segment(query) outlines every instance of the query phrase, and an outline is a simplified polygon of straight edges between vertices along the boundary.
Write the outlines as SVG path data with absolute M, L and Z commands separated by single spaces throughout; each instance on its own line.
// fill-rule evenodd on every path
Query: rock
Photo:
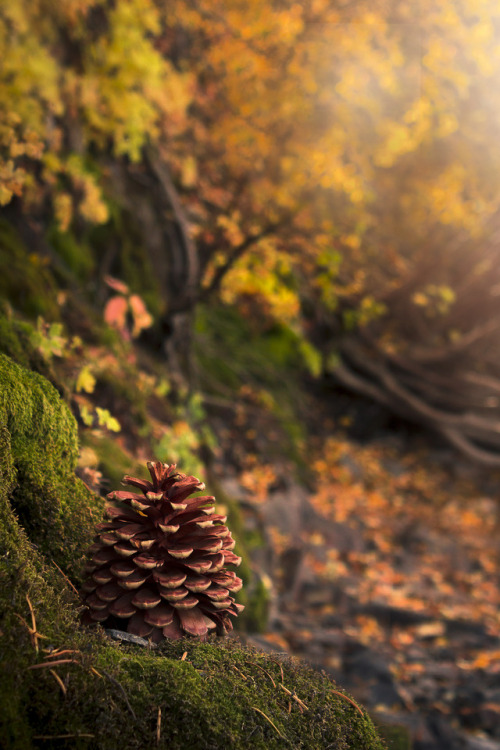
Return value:
M 405 626 L 432 621 L 434 618 L 424 611 L 420 612 L 401 608 L 386 604 L 385 602 L 373 601 L 367 604 L 361 604 L 356 607 L 357 611 L 374 617 L 382 624 L 387 627 L 400 626 Z
M 129 642 L 139 646 L 156 648 L 157 645 L 146 639 L 123 631 L 109 628 L 104 631 L 114 640 Z
M 491 739 L 485 737 L 473 736 L 464 737 L 464 750 L 500 750 L 500 742 L 495 741 Z

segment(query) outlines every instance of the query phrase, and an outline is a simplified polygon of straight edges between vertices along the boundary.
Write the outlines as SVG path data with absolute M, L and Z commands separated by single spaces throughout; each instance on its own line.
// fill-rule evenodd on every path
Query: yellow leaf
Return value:
M 77 378 L 76 385 L 76 392 L 84 391 L 87 393 L 93 393 L 96 383 L 96 379 L 92 373 L 89 365 L 87 365 L 82 368 Z

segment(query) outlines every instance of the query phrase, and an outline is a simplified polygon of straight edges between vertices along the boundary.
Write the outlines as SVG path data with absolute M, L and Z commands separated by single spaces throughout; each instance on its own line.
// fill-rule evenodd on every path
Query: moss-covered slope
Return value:
M 70 574 L 77 571 L 101 505 L 73 475 L 77 449 L 76 428 L 73 418 L 53 387 L 45 379 L 0 354 L 0 746 L 6 750 L 38 748 L 163 748 L 190 750 L 265 748 L 317 748 L 373 750 L 383 747 L 368 716 L 326 678 L 304 667 L 245 650 L 230 641 L 167 643 L 155 650 L 111 640 L 102 630 L 90 631 L 79 626 L 79 601 L 67 579 L 53 563 Z

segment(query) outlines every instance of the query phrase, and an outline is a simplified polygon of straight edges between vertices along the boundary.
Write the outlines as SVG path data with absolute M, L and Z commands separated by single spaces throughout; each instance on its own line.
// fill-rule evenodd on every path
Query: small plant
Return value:
M 158 642 L 165 638 L 177 639 L 187 634 L 203 638 L 212 630 L 222 635 L 232 630 L 231 616 L 237 616 L 243 607 L 231 596 L 241 588 L 242 582 L 233 571 L 224 570 L 227 564 L 239 565 L 242 559 L 233 553 L 235 543 L 225 523 L 227 517 L 213 513 L 215 498 L 210 496 L 188 496 L 206 487 L 197 478 L 178 473 L 175 465 L 167 465 L 160 462 L 147 462 L 152 481 L 125 476 L 123 483 L 139 489 L 140 493 L 125 491 L 110 492 L 108 498 L 119 503 L 106 507 L 106 513 L 111 520 L 97 526 L 98 536 L 89 551 L 88 579 L 83 588 L 87 609 L 83 616 L 84 622 L 114 624 L 115 617 L 125 623 L 129 633 Z
M 140 334 L 142 330 L 146 329 L 152 325 L 153 320 L 146 307 L 145 303 L 139 295 L 130 293 L 128 286 L 123 282 L 107 275 L 104 280 L 108 286 L 117 293 L 109 299 L 104 310 L 104 318 L 107 323 L 116 329 L 124 340 L 128 341 L 132 338 L 137 338 Z
M 58 322 L 47 323 L 40 315 L 37 320 L 37 328 L 31 332 L 31 341 L 32 345 L 42 356 L 46 361 L 50 362 L 53 357 L 63 358 L 68 356 L 72 350 L 81 345 L 81 341 L 79 337 L 72 337 L 71 339 L 65 336 L 63 325 Z

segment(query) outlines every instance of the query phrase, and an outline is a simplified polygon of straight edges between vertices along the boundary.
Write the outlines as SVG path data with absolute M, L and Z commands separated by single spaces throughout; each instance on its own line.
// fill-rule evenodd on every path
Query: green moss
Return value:
M 2 219 L 0 223 L 0 297 L 10 300 L 14 307 L 19 311 L 31 317 L 42 315 L 53 320 L 58 320 L 60 316 L 59 307 L 56 300 L 58 290 L 50 268 L 45 259 L 38 254 L 27 248 L 14 227 L 8 222 Z
M 95 519 L 92 514 L 99 512 L 99 503 L 76 477 L 74 473 L 78 452 L 77 429 L 75 420 L 55 389 L 45 378 L 16 364 L 7 356 L 0 354 L 0 423 L 9 433 L 9 455 L 3 457 L 3 461 L 8 461 L 15 478 L 10 487 L 9 500 L 29 538 L 47 556 L 66 569 L 74 568 L 90 540 Z
M 54 224 L 49 229 L 47 233 L 47 240 L 55 251 L 63 261 L 65 265 L 74 277 L 81 281 L 87 280 L 94 269 L 95 263 L 94 259 L 92 255 L 92 250 L 88 243 L 84 241 L 79 241 L 71 231 L 63 232 Z
M 118 745 L 132 750 L 155 746 L 172 750 L 266 749 L 289 747 L 295 749 L 382 750 L 383 746 L 369 717 L 332 689 L 332 683 L 324 676 L 291 661 L 280 663 L 270 656 L 246 650 L 231 640 L 202 642 L 192 639 L 161 645 L 157 650 L 111 641 L 99 627 L 90 630 L 79 626 L 79 602 L 63 574 L 52 564 L 53 560 L 68 571 L 77 568 L 83 547 L 91 538 L 91 510 L 101 506 L 72 474 L 77 454 L 76 425 L 66 406 L 49 382 L 0 355 L 0 714 L 0 746 L 6 750 L 33 750 L 37 748 L 85 748 L 89 750 L 114 750 Z M 49 653 L 57 648 L 67 650 L 61 665 L 52 660 L 52 671 L 43 665 Z M 33 637 L 30 605 L 35 616 L 39 641 Z
M 33 342 L 36 336 L 36 330 L 30 323 L 21 321 L 12 317 L 10 310 L 6 308 L 6 315 L 0 309 L 0 351 L 22 366 L 35 371 L 39 373 L 49 380 L 62 392 L 64 388 L 59 382 L 51 365 L 34 346 Z
M 34 330 L 32 326 L 28 324 L 24 324 L 18 321 L 14 322 L 0 312 L 0 351 L 9 356 L 18 363 L 26 367 L 32 367 L 34 354 L 33 350 L 30 343 L 30 338 Z

